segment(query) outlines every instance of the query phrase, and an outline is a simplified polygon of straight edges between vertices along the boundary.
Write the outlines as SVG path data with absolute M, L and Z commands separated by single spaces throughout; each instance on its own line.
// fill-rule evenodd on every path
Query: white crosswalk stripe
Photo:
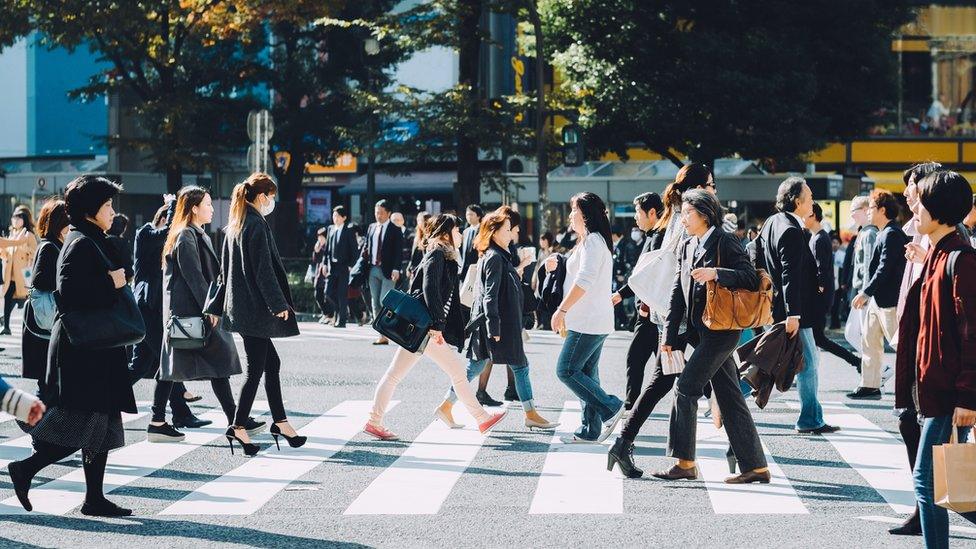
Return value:
M 280 491 L 342 449 L 345 444 L 362 430 L 365 420 L 372 405 L 372 401 L 345 401 L 301 428 L 300 434 L 308 437 L 307 443 L 299 449 L 287 448 L 280 452 L 272 445 L 240 466 L 195 490 L 182 499 L 162 511 L 161 515 L 248 515 L 257 511 Z M 388 409 L 392 409 L 399 401 L 392 401 Z M 286 444 L 283 438 L 281 444 Z

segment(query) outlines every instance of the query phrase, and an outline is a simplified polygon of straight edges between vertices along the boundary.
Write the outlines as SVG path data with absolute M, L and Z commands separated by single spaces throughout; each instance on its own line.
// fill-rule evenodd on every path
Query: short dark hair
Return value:
M 783 181 L 779 186 L 777 190 L 776 201 L 776 209 L 781 212 L 793 212 L 796 208 L 796 202 L 802 195 L 803 188 L 806 184 L 806 180 L 798 176 L 790 176 Z
M 618 224 L 614 224 L 611 229 L 611 233 L 618 236 L 623 237 L 624 231 L 623 227 L 622 226 Z
M 823 212 L 822 208 L 819 203 L 814 202 L 813 207 L 813 214 L 818 223 L 823 221 Z
M 933 220 L 948 226 L 954 226 L 962 222 L 972 207 L 972 189 L 966 178 L 956 172 L 948 170 L 931 173 L 917 182 L 921 203 L 929 213 Z
M 374 207 L 379 207 L 383 208 L 386 212 L 392 213 L 392 210 L 390 206 L 388 201 L 385 199 L 380 199 L 375 203 Z
M 705 190 L 698 188 L 685 191 L 682 195 L 682 202 L 688 204 L 704 217 L 710 227 L 722 228 L 723 222 L 723 209 L 721 205 L 713 194 Z
M 122 186 L 113 182 L 105 177 L 87 174 L 78 177 L 67 184 L 64 198 L 66 203 L 68 216 L 73 225 L 77 225 L 90 216 L 94 217 L 106 202 L 115 198 L 122 190 Z
M 316 235 L 326 237 L 327 235 L 328 229 L 325 227 L 321 227 L 316 231 Z
M 118 213 L 113 217 L 112 224 L 106 234 L 122 237 L 125 233 L 127 228 L 128 228 L 129 220 L 125 214 Z
M 555 244 L 555 238 L 553 234 L 549 231 L 547 231 L 540 236 L 540 242 L 545 239 L 551 245 Z
M 483 207 L 478 204 L 472 204 L 467 206 L 466 211 L 470 211 L 476 214 L 479 219 L 483 218 L 485 214 Z
M 935 172 L 943 169 L 943 164 L 936 162 L 921 162 L 910 167 L 903 172 L 903 181 L 906 186 L 912 181 L 914 175 L 914 181 L 916 184 L 923 178 Z
M 643 212 L 648 213 L 653 209 L 659 217 L 662 215 L 664 210 L 664 206 L 662 198 L 657 193 L 651 192 L 646 192 L 635 197 L 633 203 L 636 207 L 640 208 Z
M 885 189 L 874 189 L 870 196 L 870 203 L 874 205 L 876 209 L 885 208 L 885 216 L 889 220 L 893 220 L 897 218 L 899 213 L 899 205 L 898 201 L 892 192 Z
M 830 236 L 831 240 L 835 240 L 842 243 L 842 239 L 839 233 L 835 230 L 836 231 L 831 231 Z
M 338 205 L 333 208 L 333 213 L 335 213 L 339 215 L 345 219 L 348 219 L 349 216 L 346 207 L 343 205 Z

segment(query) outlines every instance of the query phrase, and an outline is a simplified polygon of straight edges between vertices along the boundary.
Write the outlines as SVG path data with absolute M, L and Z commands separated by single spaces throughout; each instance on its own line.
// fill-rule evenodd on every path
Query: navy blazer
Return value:
M 876 304 L 882 308 L 889 308 L 897 306 L 901 282 L 906 265 L 905 247 L 910 241 L 897 222 L 892 219 L 877 235 L 871 262 L 868 269 L 868 281 L 862 292 L 870 297 L 874 297 Z

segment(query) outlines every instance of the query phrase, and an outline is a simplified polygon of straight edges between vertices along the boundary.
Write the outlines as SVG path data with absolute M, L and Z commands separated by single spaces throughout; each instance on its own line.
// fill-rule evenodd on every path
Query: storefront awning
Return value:
M 396 175 L 385 173 L 376 173 L 376 194 L 451 195 L 453 188 L 456 177 L 456 172 L 415 171 L 405 174 Z M 361 175 L 352 180 L 349 184 L 339 190 L 339 195 L 366 195 L 367 175 Z

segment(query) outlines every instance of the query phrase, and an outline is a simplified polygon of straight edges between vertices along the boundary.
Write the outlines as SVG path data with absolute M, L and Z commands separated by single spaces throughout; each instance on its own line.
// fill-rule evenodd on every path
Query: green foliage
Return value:
M 30 13 L 27 5 L 19 0 L 0 0 L 0 50 L 11 45 L 19 38 L 25 35 L 31 30 Z

